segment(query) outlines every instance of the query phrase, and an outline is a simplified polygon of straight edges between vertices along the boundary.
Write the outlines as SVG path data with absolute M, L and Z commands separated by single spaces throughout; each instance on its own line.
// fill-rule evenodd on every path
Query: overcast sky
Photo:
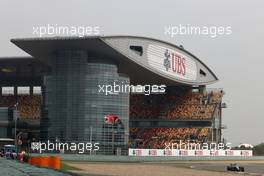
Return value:
M 137 35 L 151 37 L 171 42 L 178 45 L 180 44 L 199 58 L 213 70 L 220 80 L 219 82 L 209 87 L 219 87 L 224 89 L 226 93 L 223 101 L 227 103 L 228 108 L 224 110 L 223 116 L 224 122 L 228 128 L 224 133 L 224 137 L 233 144 L 246 143 L 256 144 L 264 141 L 264 77 L 264 43 L 264 0 L 221 0 L 217 1 L 213 0 L 164 0 L 160 1 L 146 0 L 118 0 L 114 1 L 106 0 L 44 0 L 29 0 L 25 1 L 17 0 L 0 0 L 0 57 L 9 56 L 23 56 L 28 55 L 10 42 L 11 38 L 37 37 L 33 33 L 33 26 L 40 26 L 49 24 L 54 25 L 81 26 L 99 26 L 101 35 L 111 35 L 115 34 L 124 35 Z M 178 26 L 180 25 L 203 26 L 231 26 L 232 35 L 224 35 L 214 38 L 207 35 L 179 35 L 172 37 L 164 33 L 165 26 Z

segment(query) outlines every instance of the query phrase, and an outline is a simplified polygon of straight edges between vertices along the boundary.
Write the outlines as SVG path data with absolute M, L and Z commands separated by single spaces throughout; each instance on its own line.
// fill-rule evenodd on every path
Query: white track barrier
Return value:
M 252 150 L 179 150 L 161 149 L 134 149 L 130 148 L 129 151 L 129 156 L 201 156 L 240 156 L 248 157 L 253 156 L 253 154 Z

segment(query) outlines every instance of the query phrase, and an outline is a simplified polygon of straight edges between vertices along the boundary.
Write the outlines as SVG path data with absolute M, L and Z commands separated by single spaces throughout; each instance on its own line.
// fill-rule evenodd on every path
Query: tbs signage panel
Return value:
M 148 47 L 147 52 L 147 61 L 149 66 L 158 71 L 161 72 L 166 75 L 176 78 L 189 81 L 195 81 L 197 78 L 197 67 L 196 63 L 193 59 L 186 55 L 181 53 L 178 51 L 172 49 L 157 45 L 150 44 Z

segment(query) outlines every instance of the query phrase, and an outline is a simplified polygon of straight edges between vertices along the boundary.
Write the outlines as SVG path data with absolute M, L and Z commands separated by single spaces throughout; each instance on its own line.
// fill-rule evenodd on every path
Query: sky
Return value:
M 154 1 L 148 0 L 110 0 L 106 1 L 100 0 L 47 0 L 43 1 L 37 0 L 29 0 L 25 1 L 17 0 L 0 0 L 0 57 L 13 56 L 27 56 L 27 54 L 10 42 L 10 38 L 15 38 L 38 37 L 33 32 L 33 27 L 50 25 L 85 26 L 99 26 L 101 35 L 136 35 L 150 37 L 163 40 L 178 45 L 183 45 L 185 49 L 191 52 L 203 61 L 206 65 L 210 67 L 219 78 L 220 81 L 208 87 L 223 88 L 226 93 L 223 100 L 228 106 L 223 112 L 223 124 L 227 125 L 227 129 L 224 132 L 224 137 L 234 145 L 244 143 L 257 144 L 264 141 L 264 112 L 263 108 L 264 90 L 264 52 L 264 33 L 264 0 L 186 0 L 182 1 L 178 0 L 158 0 Z M 173 36 L 169 35 L 165 32 L 165 28 L 169 26 L 178 26 L 183 25 L 198 26 L 202 27 L 221 26 L 225 27 L 230 26 L 232 33 L 229 35 L 220 35 L 214 38 L 209 35 L 178 34 Z

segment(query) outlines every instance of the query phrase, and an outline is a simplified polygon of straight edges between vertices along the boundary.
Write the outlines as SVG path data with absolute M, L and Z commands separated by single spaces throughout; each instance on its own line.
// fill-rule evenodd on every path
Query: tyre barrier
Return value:
M 41 167 L 49 168 L 59 170 L 61 166 L 61 160 L 59 156 L 47 156 L 43 157 L 35 156 L 37 157 L 33 156 L 35 157 L 30 157 L 28 161 L 29 164 L 32 165 L 38 166 Z

